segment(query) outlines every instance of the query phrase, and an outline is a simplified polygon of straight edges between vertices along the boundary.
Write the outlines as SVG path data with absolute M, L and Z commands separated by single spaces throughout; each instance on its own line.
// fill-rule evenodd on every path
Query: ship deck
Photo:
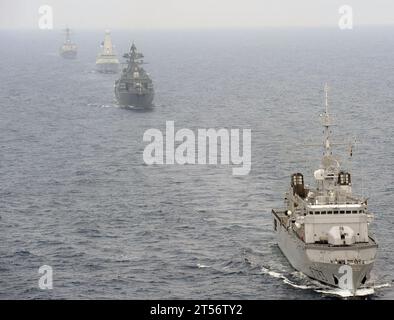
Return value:
M 369 242 L 360 242 L 350 245 L 333 245 L 326 243 L 305 243 L 306 248 L 311 249 L 337 250 L 340 248 L 344 250 L 352 250 L 356 248 L 359 249 L 377 248 L 378 244 L 371 234 L 368 237 Z M 288 224 L 290 217 L 286 215 L 286 210 L 282 209 L 272 209 L 272 214 L 278 219 L 282 226 L 286 228 Z M 303 237 L 303 227 L 298 230 L 294 230 L 293 228 L 289 228 L 300 240 L 304 242 Z

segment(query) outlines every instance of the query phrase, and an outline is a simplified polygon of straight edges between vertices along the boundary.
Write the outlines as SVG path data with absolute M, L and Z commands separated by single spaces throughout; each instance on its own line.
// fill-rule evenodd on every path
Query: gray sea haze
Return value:
M 57 51 L 64 38 L 60 31 L 0 31 L 0 178 L 0 299 L 90 299 L 94 298 L 137 299 L 187 298 L 196 299 L 310 299 L 333 298 L 331 291 L 293 271 L 277 247 L 272 229 L 271 208 L 281 206 L 293 172 L 301 171 L 311 183 L 313 170 L 317 169 L 322 151 L 320 147 L 303 147 L 302 143 L 320 143 L 322 138 L 319 116 L 323 109 L 323 85 L 329 82 L 331 110 L 335 117 L 334 135 L 339 143 L 355 135 L 358 140 L 351 165 L 355 190 L 369 197 L 370 210 L 375 214 L 373 229 L 380 245 L 374 272 L 375 292 L 369 299 L 393 299 L 394 261 L 393 215 L 394 119 L 394 28 L 364 28 L 347 31 L 332 29 L 290 29 L 167 31 L 112 31 L 113 41 L 119 54 L 125 53 L 133 39 L 149 63 L 145 67 L 152 76 L 156 90 L 155 107 L 152 112 L 138 112 L 118 107 L 114 101 L 113 84 L 117 76 L 94 73 L 95 59 L 105 32 L 75 30 L 74 39 L 80 47 L 76 61 L 62 60 Z M 175 128 L 252 128 L 252 169 L 249 175 L 238 177 L 232 175 L 231 166 L 219 165 L 144 165 L 142 154 L 146 143 L 141 140 L 146 129 L 155 128 L 165 131 L 165 120 L 175 120 Z M 38 288 L 38 268 L 45 264 L 53 267 L 54 289 L 43 291 Z M 335 150 L 346 159 L 346 147 L 342 146 Z

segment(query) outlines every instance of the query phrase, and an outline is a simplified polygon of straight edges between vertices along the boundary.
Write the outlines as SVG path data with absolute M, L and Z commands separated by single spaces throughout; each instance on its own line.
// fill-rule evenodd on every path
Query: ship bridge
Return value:
M 369 241 L 368 232 L 368 225 L 372 220 L 373 216 L 368 211 L 367 203 L 347 193 L 336 192 L 332 193 L 323 193 L 316 190 L 309 190 L 300 185 L 293 184 L 286 197 L 286 204 L 292 220 L 294 224 L 290 224 L 296 233 L 307 243 L 327 243 L 333 245 L 349 245 Z

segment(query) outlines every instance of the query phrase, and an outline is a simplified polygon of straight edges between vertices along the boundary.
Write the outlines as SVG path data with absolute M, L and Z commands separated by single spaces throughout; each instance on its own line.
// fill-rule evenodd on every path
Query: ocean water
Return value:
M 74 39 L 79 46 L 78 58 L 72 62 L 58 57 L 58 49 L 63 39 L 61 32 L 17 31 L 0 31 L 0 186 L 0 299 L 165 299 L 329 299 L 344 295 L 305 277 L 292 269 L 277 247 L 272 229 L 271 208 L 281 206 L 291 173 L 301 171 L 308 183 L 319 163 L 322 149 L 303 145 L 322 142 L 319 114 L 323 111 L 323 85 L 329 83 L 331 111 L 335 118 L 334 139 L 341 142 L 355 135 L 358 140 L 351 163 L 355 191 L 369 197 L 369 208 L 376 215 L 372 228 L 380 244 L 370 289 L 362 298 L 375 299 L 393 299 L 394 261 L 393 212 L 394 120 L 394 28 L 364 28 L 347 31 L 332 29 L 300 29 L 152 31 L 112 30 L 113 41 L 119 54 L 126 52 L 132 40 L 144 54 L 156 90 L 155 107 L 150 113 L 121 108 L 114 102 L 113 85 L 117 75 L 96 74 L 94 62 L 104 32 L 75 30 Z M 165 121 L 175 121 L 175 128 L 235 128 L 252 130 L 252 170 L 248 176 L 232 176 L 231 166 L 221 165 L 145 165 L 142 158 L 144 148 L 143 133 L 150 128 L 165 129 Z M 40 290 L 38 267 L 49 264 L 53 269 L 53 290 Z M 346 147 L 339 146 L 334 150 L 345 158 Z

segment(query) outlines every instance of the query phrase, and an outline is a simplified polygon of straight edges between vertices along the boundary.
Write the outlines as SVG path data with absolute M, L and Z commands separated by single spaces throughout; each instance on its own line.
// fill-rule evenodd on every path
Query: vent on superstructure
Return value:
M 338 184 L 344 186 L 351 185 L 351 177 L 350 173 L 344 171 L 340 171 L 338 175 Z

